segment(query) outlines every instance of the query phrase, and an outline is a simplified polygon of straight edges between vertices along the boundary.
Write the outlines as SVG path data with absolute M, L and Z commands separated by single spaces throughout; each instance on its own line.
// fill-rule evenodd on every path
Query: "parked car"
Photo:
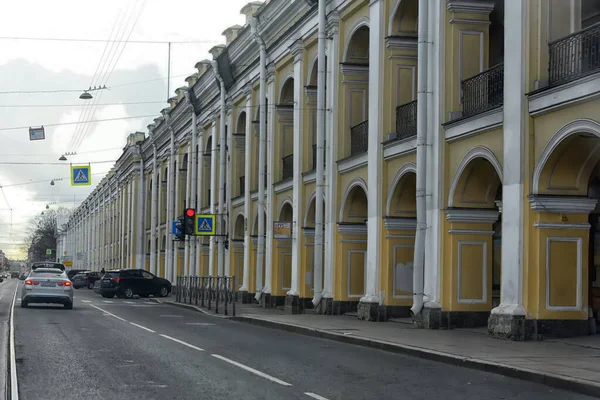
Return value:
M 31 266 L 31 270 L 35 270 L 39 268 L 50 268 L 59 269 L 64 272 L 65 271 L 65 267 L 64 265 L 60 263 L 50 262 L 33 262 Z
M 21 307 L 26 309 L 30 303 L 63 304 L 65 309 L 73 309 L 73 291 L 72 284 L 63 270 L 56 268 L 37 268 L 33 269 L 25 281 L 21 296 Z
M 119 297 L 131 298 L 136 294 L 142 297 L 147 297 L 150 295 L 164 297 L 168 296 L 172 289 L 171 282 L 163 278 L 158 277 L 142 269 L 126 269 L 122 270 L 116 270 L 106 271 L 99 284 L 94 287 L 94 291 L 106 298 Z
M 75 289 L 80 289 L 78 288 L 86 287 L 89 289 L 93 289 L 95 282 L 101 279 L 101 275 L 97 272 L 93 272 L 87 271 L 85 272 L 81 272 L 72 277 L 71 280 Z
M 67 276 L 68 276 L 70 280 L 72 280 L 74 276 L 80 273 L 89 272 L 89 270 L 85 269 L 72 269 L 68 271 L 67 272 Z

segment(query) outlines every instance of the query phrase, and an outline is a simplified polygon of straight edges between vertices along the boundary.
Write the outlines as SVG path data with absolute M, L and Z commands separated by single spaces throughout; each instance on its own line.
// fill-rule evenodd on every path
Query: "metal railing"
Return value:
M 396 108 L 396 139 L 398 140 L 417 135 L 417 99 L 408 103 L 401 105 Z
M 317 162 L 317 146 L 318 145 L 314 144 L 312 146 L 312 169 L 315 170 L 316 170 Z M 323 162 L 325 166 L 326 163 L 326 158 L 324 153 Z M 324 141 L 324 148 L 326 148 L 326 141 Z
M 472 116 L 492 109 L 503 105 L 504 85 L 504 64 L 500 63 L 472 77 L 466 79 L 461 82 L 463 110 L 463 116 Z
M 366 153 L 368 150 L 368 120 L 366 120 L 352 127 L 351 128 L 351 151 L 350 155 L 352 156 Z
M 294 177 L 293 176 L 294 171 L 293 167 L 293 163 L 294 159 L 293 153 L 284 157 L 282 157 L 282 167 L 283 165 L 282 178 L 283 180 Z
M 175 292 L 176 296 L 176 302 L 193 305 L 212 310 L 218 315 L 222 309 L 223 314 L 235 316 L 236 312 L 237 290 L 235 276 L 224 276 L 220 277 L 214 276 L 177 276 L 177 283 Z
M 245 176 L 240 176 L 239 179 L 239 186 L 240 190 L 239 194 L 240 196 L 245 194 Z
M 577 79 L 600 69 L 600 22 L 589 27 L 549 43 L 549 85 L 556 85 Z

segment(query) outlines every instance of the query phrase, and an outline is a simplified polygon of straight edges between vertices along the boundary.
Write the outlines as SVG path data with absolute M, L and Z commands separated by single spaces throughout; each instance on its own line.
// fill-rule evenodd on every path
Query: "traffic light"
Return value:
M 187 208 L 184 212 L 184 221 L 183 226 L 184 230 L 183 230 L 185 235 L 193 235 L 195 234 L 194 230 L 195 226 L 195 219 L 196 213 L 195 209 L 191 208 Z
M 175 236 L 179 241 L 183 241 L 185 240 L 184 223 L 184 218 L 182 217 L 178 217 L 175 226 L 176 227 Z

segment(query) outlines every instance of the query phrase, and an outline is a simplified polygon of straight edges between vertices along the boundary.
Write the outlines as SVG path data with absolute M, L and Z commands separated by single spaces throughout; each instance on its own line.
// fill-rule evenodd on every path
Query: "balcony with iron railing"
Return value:
M 239 179 L 239 195 L 241 196 L 245 194 L 245 176 L 240 176 Z
M 351 148 L 350 156 L 360 155 L 366 153 L 368 150 L 368 120 L 366 120 L 350 128 L 351 134 L 350 140 Z
M 294 158 L 293 154 L 291 154 L 284 157 L 282 157 L 282 165 L 283 169 L 282 174 L 282 180 L 284 180 L 289 179 L 293 177 L 293 171 L 294 173 L 293 164 Z
M 488 111 L 503 105 L 504 87 L 504 64 L 500 63 L 476 75 L 466 79 L 461 82 L 462 99 L 463 109 L 463 117 L 473 116 Z
M 317 146 L 318 145 L 314 144 L 312 146 L 312 170 L 316 170 L 317 162 Z M 323 163 L 325 166 L 325 153 L 323 159 Z M 326 140 L 324 143 L 324 148 L 326 148 Z
M 550 86 L 556 86 L 585 76 L 596 72 L 600 72 L 600 22 L 579 31 L 549 43 L 549 76 L 548 81 Z
M 417 132 L 417 100 L 407 103 L 396 107 L 396 124 L 395 131 L 384 144 L 416 136 Z

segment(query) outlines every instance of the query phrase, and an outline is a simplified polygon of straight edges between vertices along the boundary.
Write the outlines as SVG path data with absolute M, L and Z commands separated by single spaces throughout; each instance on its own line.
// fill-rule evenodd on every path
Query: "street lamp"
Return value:
M 79 97 L 81 99 L 85 100 L 89 100 L 93 98 L 93 97 L 88 91 L 84 91 Z
M 59 159 L 59 161 L 66 161 L 67 159 L 63 153 Z

